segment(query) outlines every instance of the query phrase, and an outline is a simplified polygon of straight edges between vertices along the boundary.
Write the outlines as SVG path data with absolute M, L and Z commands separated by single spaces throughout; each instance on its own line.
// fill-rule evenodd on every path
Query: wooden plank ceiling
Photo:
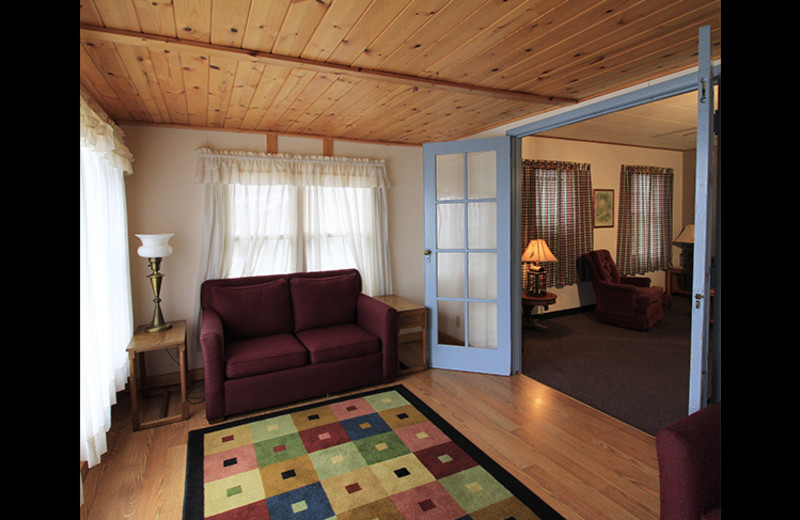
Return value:
M 81 84 L 118 124 L 131 122 L 184 127 L 327 137 L 361 141 L 414 144 L 455 139 L 695 66 L 698 27 L 711 24 L 715 58 L 720 58 L 721 0 L 147 0 L 81 0 L 80 52 Z

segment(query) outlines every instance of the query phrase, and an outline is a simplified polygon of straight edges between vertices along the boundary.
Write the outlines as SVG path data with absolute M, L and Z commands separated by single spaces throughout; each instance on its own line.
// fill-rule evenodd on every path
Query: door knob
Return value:
M 429 249 L 425 249 L 423 252 L 426 256 L 431 254 L 431 250 Z

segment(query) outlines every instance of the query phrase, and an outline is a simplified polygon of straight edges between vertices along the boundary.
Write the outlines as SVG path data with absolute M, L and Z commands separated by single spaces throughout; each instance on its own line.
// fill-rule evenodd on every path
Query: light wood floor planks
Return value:
M 398 378 L 395 382 L 404 385 L 490 456 L 568 519 L 601 520 L 646 520 L 659 518 L 658 468 L 654 438 L 520 374 L 510 377 L 492 376 L 436 370 L 429 370 Z M 207 426 L 203 403 L 191 404 L 190 420 L 132 433 L 129 404 L 125 395 L 113 409 L 113 425 L 108 437 L 111 448 L 101 463 L 89 470 L 84 481 L 84 505 L 81 509 L 81 519 L 180 519 L 182 514 L 187 431 Z M 197 402 L 202 396 L 202 385 L 200 381 L 189 396 Z

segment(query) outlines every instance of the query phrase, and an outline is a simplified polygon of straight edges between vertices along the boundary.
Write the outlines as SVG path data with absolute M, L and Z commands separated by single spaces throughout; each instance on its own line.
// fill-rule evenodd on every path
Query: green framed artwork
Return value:
M 593 189 L 594 201 L 594 227 L 598 228 L 613 227 L 614 223 L 614 190 L 610 189 Z

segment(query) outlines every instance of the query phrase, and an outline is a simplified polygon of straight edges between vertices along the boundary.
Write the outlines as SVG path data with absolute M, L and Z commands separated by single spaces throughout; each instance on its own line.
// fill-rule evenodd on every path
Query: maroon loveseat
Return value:
M 398 316 L 395 309 L 362 293 L 361 277 L 358 270 L 342 270 L 210 280 L 201 285 L 201 311 L 200 341 L 204 357 L 206 417 L 211 422 L 218 422 L 227 416 L 315 397 L 390 380 L 396 377 Z
M 700 410 L 660 430 L 656 436 L 656 441 L 660 483 L 660 520 L 719 520 L 721 516 L 721 401 Z
M 587 266 L 590 279 L 594 290 L 597 306 L 595 311 L 599 320 L 611 324 L 634 329 L 647 330 L 664 317 L 662 304 L 669 302 L 669 297 L 660 286 L 651 286 L 651 278 L 622 276 L 608 250 L 597 250 L 581 255 Z

